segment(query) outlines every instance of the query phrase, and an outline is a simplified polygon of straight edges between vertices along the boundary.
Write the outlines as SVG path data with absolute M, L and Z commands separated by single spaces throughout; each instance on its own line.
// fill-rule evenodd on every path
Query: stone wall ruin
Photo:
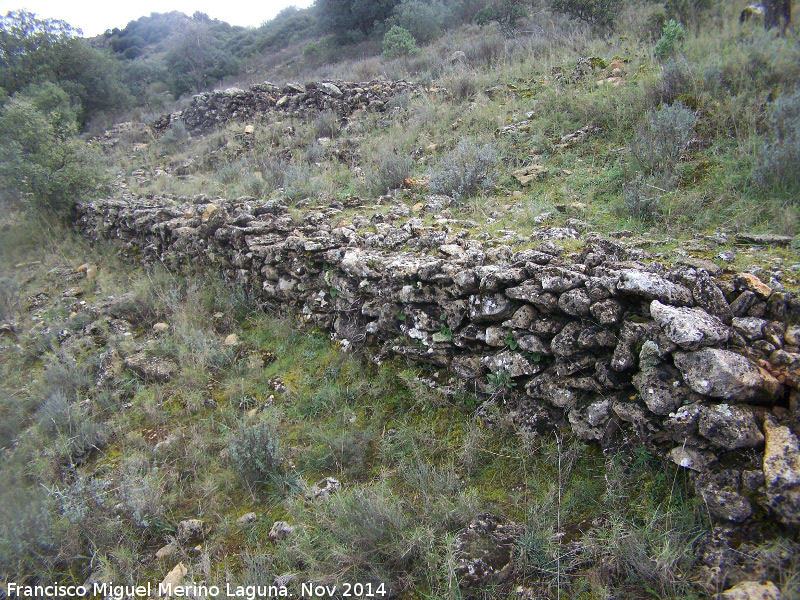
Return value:
M 146 261 L 219 267 L 234 281 L 249 288 L 261 301 L 287 309 L 307 323 L 325 329 L 344 346 L 369 347 L 373 360 L 396 354 L 433 365 L 463 387 L 504 398 L 517 426 L 543 431 L 569 426 L 577 437 L 609 446 L 625 440 L 659 449 L 679 465 L 696 473 L 696 488 L 713 516 L 736 523 L 766 512 L 786 525 L 800 525 L 800 449 L 796 433 L 800 424 L 800 296 L 773 289 L 750 273 L 729 274 L 710 260 L 688 258 L 675 267 L 653 260 L 645 251 L 619 240 L 587 233 L 581 250 L 567 254 L 555 238 L 579 236 L 571 229 L 539 228 L 521 251 L 501 243 L 470 238 L 471 222 L 439 217 L 429 225 L 402 202 L 379 206 L 373 216 L 348 216 L 342 203 L 311 209 L 296 218 L 280 200 L 209 200 L 197 199 L 106 199 L 79 205 L 79 226 L 89 237 L 118 239 L 137 248 Z M 429 195 L 420 214 L 441 212 L 451 199 Z
M 175 122 L 182 121 L 188 131 L 207 131 L 231 121 L 243 121 L 254 120 L 273 113 L 301 117 L 327 110 L 333 111 L 341 118 L 347 118 L 358 110 L 373 112 L 385 112 L 390 106 L 393 98 L 418 92 L 421 87 L 404 81 L 377 81 L 357 83 L 340 81 L 332 82 L 312 82 L 304 84 L 290 83 L 281 88 L 269 82 L 255 85 L 246 90 L 232 88 L 222 91 L 204 92 L 193 96 L 189 105 L 181 111 L 163 115 L 152 124 L 152 129 L 158 134 L 163 133 Z

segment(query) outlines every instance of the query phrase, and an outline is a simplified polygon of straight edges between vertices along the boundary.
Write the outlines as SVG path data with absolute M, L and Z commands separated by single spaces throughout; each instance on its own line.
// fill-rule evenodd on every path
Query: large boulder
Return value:
M 712 516 L 733 522 L 739 523 L 747 519 L 752 513 L 752 506 L 749 499 L 741 493 L 741 472 L 733 470 L 724 470 L 719 472 L 708 472 L 699 474 L 695 483 L 696 493 L 703 501 L 706 508 Z
M 764 428 L 766 436 L 766 443 L 763 462 L 767 499 L 770 507 L 784 523 L 795 525 L 800 524 L 800 444 L 796 435 L 786 426 L 779 426 L 771 416 L 764 420 Z
M 754 448 L 760 446 L 764 443 L 764 436 L 758 427 L 752 409 L 740 406 L 730 406 L 726 404 L 721 404 L 710 407 L 703 407 L 700 413 L 698 421 L 699 433 L 714 444 L 726 450 L 731 450 L 743 448 Z
M 696 350 L 704 346 L 711 346 L 727 342 L 729 335 L 728 328 L 717 318 L 710 315 L 700 308 L 675 307 L 663 304 L 657 300 L 652 300 L 650 307 L 651 315 L 671 341 L 686 350 Z
M 675 352 L 673 356 L 675 364 L 681 371 L 686 382 L 697 393 L 735 403 L 742 402 L 771 402 L 777 399 L 783 391 L 781 384 L 771 375 L 763 369 L 754 364 L 747 358 L 741 355 L 727 350 L 708 348 L 693 352 Z
M 718 600 L 782 600 L 783 597 L 780 591 L 772 582 L 766 581 L 759 582 L 753 581 L 743 581 L 723 592 L 717 596 Z
M 655 342 L 648 340 L 643 345 L 640 355 L 640 371 L 633 376 L 632 382 L 650 411 L 655 414 L 665 416 L 674 412 L 677 408 L 691 399 L 691 392 L 681 381 L 679 371 L 670 365 L 662 363 L 659 357 L 659 350 Z
M 693 304 L 692 292 L 682 285 L 673 283 L 653 273 L 631 269 L 626 269 L 620 272 L 620 277 L 616 285 L 618 291 L 641 296 L 650 299 L 657 299 L 667 304 L 678 306 L 689 306 Z

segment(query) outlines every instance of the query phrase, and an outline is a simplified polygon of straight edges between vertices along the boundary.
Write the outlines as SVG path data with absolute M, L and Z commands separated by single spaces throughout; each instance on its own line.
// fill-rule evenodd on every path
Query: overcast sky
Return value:
M 11 10 L 26 9 L 42 18 L 61 19 L 82 30 L 85 37 L 92 37 L 115 27 L 124 28 L 128 22 L 149 15 L 153 12 L 165 13 L 173 11 L 180 11 L 190 16 L 196 11 L 204 12 L 212 18 L 221 20 L 236 25 L 256 27 L 276 16 L 279 11 L 288 6 L 309 7 L 314 0 L 257 0 L 253 1 L 225 0 L 88 0 L 0 0 L 0 14 L 4 15 Z

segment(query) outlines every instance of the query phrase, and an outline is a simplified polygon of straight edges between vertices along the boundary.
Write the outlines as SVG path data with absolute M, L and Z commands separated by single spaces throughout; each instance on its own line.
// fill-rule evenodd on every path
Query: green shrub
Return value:
M 0 571 L 7 577 L 22 581 L 36 574 L 43 579 L 48 579 L 54 567 L 54 558 L 59 543 L 58 534 L 51 518 L 51 502 L 40 487 L 29 488 L 18 481 L 12 481 L 4 477 L 4 485 L 0 487 Z
M 382 46 L 383 56 L 388 59 L 392 59 L 416 54 L 420 51 L 416 46 L 416 41 L 409 31 L 399 26 L 395 25 L 384 35 Z
M 440 35 L 444 26 L 450 15 L 450 8 L 439 0 L 424 2 L 420 0 L 402 0 L 394 9 L 392 20 L 400 27 L 408 31 L 414 39 L 422 43 L 427 43 Z
M 19 307 L 19 303 L 18 284 L 16 280 L 11 277 L 0 277 L 0 321 L 7 321 L 15 314 Z
M 767 121 L 769 125 L 772 139 L 761 148 L 757 169 L 754 173 L 754 181 L 762 188 L 778 188 L 788 191 L 797 190 L 800 186 L 800 87 L 792 93 L 779 97 L 770 107 Z
M 645 222 L 654 222 L 661 213 L 659 190 L 652 183 L 652 177 L 648 178 L 643 178 L 640 173 L 636 178 L 624 184 L 622 193 L 623 195 L 623 202 L 626 215 L 638 220 Z
M 262 485 L 267 484 L 283 470 L 282 464 L 283 458 L 280 440 L 274 427 L 270 423 L 261 422 L 256 424 L 242 427 L 229 438 L 228 447 L 230 460 L 235 469 L 248 484 Z
M 690 140 L 694 137 L 697 115 L 679 103 L 671 105 L 665 105 L 655 112 L 649 112 L 644 122 L 640 124 L 635 141 L 632 146 L 632 153 L 646 175 L 655 177 L 659 187 L 673 188 L 675 184 L 677 166 Z
M 492 181 L 491 172 L 498 162 L 498 155 L 494 147 L 488 144 L 480 146 L 471 141 L 461 140 L 455 149 L 444 155 L 435 169 L 431 172 L 429 184 L 431 192 L 444 194 L 459 198 L 475 194 L 481 189 L 489 186 Z
M 622 3 L 618 0 L 550 0 L 550 6 L 552 10 L 564 13 L 572 17 L 583 21 L 591 25 L 601 27 L 611 27 L 616 19 L 617 15 L 622 11 Z
M 151 466 L 144 456 L 137 454 L 126 459 L 120 470 L 121 475 L 117 492 L 119 502 L 124 513 L 135 526 L 143 528 L 162 529 L 166 522 L 166 512 L 164 504 L 164 480 L 157 467 Z
M 371 160 L 370 168 L 366 176 L 366 186 L 371 193 L 382 194 L 401 187 L 405 179 L 409 176 L 413 162 L 411 156 L 390 148 L 382 148 Z
M 681 24 L 671 19 L 664 24 L 661 38 L 654 48 L 653 53 L 655 58 L 662 62 L 673 55 L 677 50 L 680 43 L 686 38 L 686 33 Z
M 0 187 L 11 197 L 17 197 L 34 209 L 53 213 L 62 218 L 67 217 L 75 202 L 91 198 L 104 178 L 99 165 L 99 157 L 94 149 L 76 137 L 77 125 L 69 96 L 55 85 L 50 84 L 43 86 L 33 86 L 23 93 L 16 94 L 0 108 Z
M 341 129 L 341 121 L 336 111 L 330 110 L 324 110 L 315 118 L 314 125 L 314 133 L 315 137 L 325 137 L 332 138 L 338 135 Z
M 189 137 L 186 127 L 183 121 L 178 120 L 171 123 L 170 128 L 161 136 L 160 141 L 167 146 L 176 146 L 186 141 Z

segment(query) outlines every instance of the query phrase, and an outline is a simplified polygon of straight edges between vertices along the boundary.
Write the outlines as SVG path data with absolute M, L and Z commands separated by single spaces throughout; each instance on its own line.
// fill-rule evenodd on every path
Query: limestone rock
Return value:
M 188 568 L 180 561 L 165 577 L 161 583 L 159 589 L 169 592 L 165 596 L 169 597 L 173 594 L 169 593 L 176 587 L 179 586 L 183 579 L 188 573 Z
M 330 496 L 338 491 L 342 487 L 340 481 L 332 477 L 326 477 L 313 485 L 310 489 L 307 495 L 310 499 L 318 499 L 327 500 Z
M 464 379 L 475 379 L 481 376 L 483 372 L 481 364 L 481 358 L 478 356 L 472 356 L 467 355 L 463 356 L 458 356 L 453 359 L 450 366 L 455 373 L 460 377 Z
M 469 300 L 469 316 L 470 320 L 477 323 L 484 322 L 502 321 L 512 315 L 515 307 L 511 301 L 502 294 L 488 294 L 483 296 L 477 295 L 471 296 Z
M 189 519 L 180 522 L 177 529 L 176 536 L 177 539 L 182 542 L 199 541 L 203 539 L 211 528 L 203 521 L 199 519 Z
M 576 288 L 561 294 L 558 300 L 558 305 L 561 310 L 569 315 L 583 317 L 589 316 L 592 300 L 589 296 L 585 288 Z
M 771 295 L 773 290 L 767 285 L 762 282 L 756 275 L 747 272 L 737 274 L 734 278 L 734 283 L 738 289 L 746 289 L 753 292 L 762 299 L 766 299 Z
M 766 581 L 761 582 L 749 581 L 743 581 L 723 592 L 717 596 L 718 600 L 782 600 L 783 597 L 780 591 L 772 582 Z
M 606 430 L 611 414 L 611 401 L 608 399 L 604 399 L 595 402 L 582 409 L 574 409 L 569 412 L 568 418 L 572 428 L 573 432 L 579 439 L 601 441 L 605 436 Z
M 739 523 L 748 518 L 752 513 L 752 506 L 749 499 L 740 493 L 741 483 L 741 473 L 732 469 L 713 473 L 703 473 L 698 476 L 695 485 L 697 494 L 703 501 L 711 515 L 718 518 Z
M 482 365 L 494 373 L 503 372 L 507 373 L 509 377 L 514 378 L 525 376 L 530 376 L 540 372 L 543 369 L 540 363 L 531 362 L 520 354 L 516 352 L 506 350 L 497 354 L 485 357 L 481 361 Z
M 592 304 L 589 309 L 592 316 L 602 325 L 608 325 L 616 323 L 622 319 L 623 313 L 622 306 L 615 299 L 608 299 Z
M 666 304 L 677 306 L 691 306 L 693 302 L 692 292 L 682 285 L 673 283 L 653 273 L 631 269 L 622 270 L 616 287 L 618 291 L 638 295 L 650 299 L 656 299 Z
M 696 392 L 711 397 L 724 399 L 730 402 L 762 401 L 767 402 L 775 400 L 782 391 L 782 386 L 775 378 L 743 356 L 727 350 L 709 348 L 693 352 L 675 352 L 673 356 L 676 366 L 680 369 L 687 384 Z
M 584 286 L 590 278 L 579 272 L 566 269 L 559 267 L 546 267 L 542 270 L 541 279 L 542 290 L 557 293 L 561 293 L 575 288 Z
M 723 293 L 719 287 L 708 273 L 704 271 L 699 271 L 696 282 L 692 292 L 695 303 L 704 309 L 711 315 L 718 317 L 724 323 L 730 325 L 733 313 Z
M 455 571 L 460 587 L 467 589 L 483 588 L 487 586 L 502 583 L 512 575 L 514 566 L 514 554 L 517 536 L 521 533 L 521 528 L 513 523 L 503 524 L 498 517 L 488 514 L 481 514 L 464 530 L 457 535 L 454 555 L 456 560 Z
M 669 415 L 688 400 L 691 392 L 681 383 L 679 372 L 673 366 L 660 362 L 658 346 L 649 339 L 642 348 L 639 361 L 640 371 L 632 377 L 632 382 L 650 411 L 658 415 Z
M 717 318 L 707 314 L 703 309 L 694 308 L 675 307 L 663 304 L 657 300 L 652 300 L 650 307 L 650 314 L 659 325 L 670 340 L 682 348 L 688 350 L 695 350 L 703 346 L 710 346 L 725 343 L 728 339 L 728 328 Z
M 171 543 L 160 548 L 155 554 L 155 559 L 162 559 L 169 558 L 175 555 L 178 549 L 176 545 Z
M 681 467 L 690 469 L 701 473 L 706 471 L 707 467 L 715 458 L 713 454 L 699 451 L 691 447 L 684 446 L 680 446 L 670 450 L 669 457 L 673 463 Z
M 512 174 L 519 183 L 524 186 L 529 185 L 531 182 L 542 179 L 546 176 L 548 169 L 541 165 L 534 164 L 513 171 Z
M 125 366 L 146 381 L 151 382 L 164 383 L 170 380 L 173 374 L 178 368 L 174 362 L 161 356 L 149 356 L 143 352 L 139 352 L 124 359 Z
M 764 436 L 758 427 L 751 409 L 739 406 L 730 406 L 726 404 L 720 404 L 710 407 L 703 407 L 698 417 L 698 427 L 700 435 L 709 440 L 717 446 L 729 450 L 744 448 L 754 448 L 763 444 Z
M 248 512 L 236 519 L 236 525 L 241 528 L 244 528 L 250 525 L 257 520 L 257 514 L 254 512 Z
M 732 326 L 744 336 L 750 342 L 757 340 L 762 339 L 764 335 L 764 328 L 767 323 L 768 322 L 764 319 L 753 317 L 734 317 L 732 320 Z
M 295 528 L 284 521 L 275 521 L 268 534 L 269 539 L 274 542 L 274 541 L 286 539 L 295 532 Z
M 771 508 L 782 522 L 793 525 L 800 524 L 800 444 L 796 435 L 786 426 L 779 426 L 772 417 L 767 417 L 764 422 L 766 441 L 763 463 L 767 499 Z

